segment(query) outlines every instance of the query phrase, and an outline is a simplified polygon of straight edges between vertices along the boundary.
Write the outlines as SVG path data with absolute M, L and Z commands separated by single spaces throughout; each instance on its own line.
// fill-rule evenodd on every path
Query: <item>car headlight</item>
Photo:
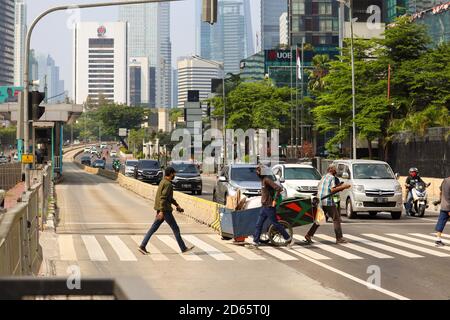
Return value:
M 403 191 L 401 186 L 399 183 L 397 186 L 396 184 L 395 191 L 395 192 L 400 193 Z
M 366 192 L 364 190 L 364 186 L 362 185 L 354 185 L 353 188 L 355 191 L 356 192 L 362 193 Z

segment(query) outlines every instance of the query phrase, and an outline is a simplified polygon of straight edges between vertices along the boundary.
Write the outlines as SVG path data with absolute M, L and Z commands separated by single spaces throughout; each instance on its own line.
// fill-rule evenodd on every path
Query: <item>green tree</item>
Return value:
M 312 63 L 314 68 L 310 71 L 308 71 L 310 80 L 309 83 L 309 88 L 313 93 L 317 91 L 323 91 L 325 86 L 324 79 L 327 74 L 328 74 L 330 65 L 330 57 L 326 54 L 321 54 L 319 55 L 314 55 Z

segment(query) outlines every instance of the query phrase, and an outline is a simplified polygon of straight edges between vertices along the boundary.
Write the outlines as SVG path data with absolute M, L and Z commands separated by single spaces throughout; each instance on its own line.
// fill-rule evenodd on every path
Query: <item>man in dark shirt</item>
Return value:
M 421 182 L 424 183 L 424 182 L 419 175 L 418 169 L 416 168 L 410 168 L 409 171 L 409 175 L 406 180 L 405 185 L 405 186 L 407 190 L 405 205 L 406 213 L 408 215 L 410 215 L 412 208 L 412 203 L 413 199 L 412 190 L 417 184 Z
M 269 176 L 270 174 L 269 169 L 262 166 L 257 166 L 256 173 L 261 180 L 262 186 L 261 197 L 262 207 L 260 213 L 260 215 L 258 219 L 254 236 L 253 243 L 256 247 L 260 245 L 260 238 L 263 226 L 266 219 L 269 219 L 271 223 L 283 237 L 287 243 L 291 243 L 292 239 L 281 224 L 277 222 L 276 215 L 276 199 L 279 197 L 282 190 L 282 187 L 276 184 Z
M 183 210 L 173 197 L 173 187 L 171 182 L 174 178 L 176 173 L 175 168 L 169 167 L 165 171 L 165 177 L 160 182 L 155 199 L 155 203 L 154 208 L 157 213 L 154 223 L 144 238 L 141 245 L 139 247 L 139 251 L 144 254 L 148 254 L 146 247 L 151 237 L 159 228 L 161 224 L 165 221 L 168 223 L 172 230 L 182 253 L 188 252 L 194 248 L 193 246 L 187 248 L 181 236 L 180 231 L 172 212 L 173 210 L 172 205 L 176 206 L 178 212 L 183 212 Z

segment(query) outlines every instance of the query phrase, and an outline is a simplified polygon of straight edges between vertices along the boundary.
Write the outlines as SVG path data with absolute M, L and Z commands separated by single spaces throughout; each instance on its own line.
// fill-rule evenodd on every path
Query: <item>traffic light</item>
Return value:
M 212 25 L 216 23 L 217 22 L 218 4 L 218 0 L 203 0 L 202 15 L 202 21 L 208 23 Z
M 30 120 L 37 121 L 41 118 L 45 111 L 45 107 L 41 106 L 40 107 L 41 102 L 45 99 L 45 93 L 37 91 L 31 91 L 33 92 L 29 92 L 28 112 L 29 118 Z

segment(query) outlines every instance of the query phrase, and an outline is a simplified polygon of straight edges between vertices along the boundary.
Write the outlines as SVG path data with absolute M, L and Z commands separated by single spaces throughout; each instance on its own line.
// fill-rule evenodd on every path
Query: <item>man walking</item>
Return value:
M 435 228 L 436 232 L 436 243 L 435 241 L 436 246 L 442 246 L 446 245 L 442 241 L 441 236 L 446 224 L 450 217 L 450 177 L 446 177 L 448 178 L 444 179 L 440 187 L 440 202 L 441 206 L 440 210 L 440 214 Z
M 279 196 L 282 190 L 282 187 L 278 185 L 268 177 L 271 175 L 270 169 L 259 165 L 256 170 L 256 173 L 261 180 L 262 187 L 261 196 L 262 207 L 260 213 L 260 215 L 257 221 L 256 230 L 254 236 L 253 243 L 256 247 L 260 245 L 260 238 L 263 226 L 266 219 L 269 219 L 271 223 L 276 229 L 283 237 L 287 243 L 291 243 L 292 239 L 281 224 L 277 222 L 276 215 L 276 200 Z
M 331 194 L 350 188 L 350 185 L 346 184 L 342 184 L 336 187 L 335 178 L 337 171 L 336 166 L 332 164 L 328 168 L 327 173 L 321 180 L 318 187 L 318 195 L 319 199 L 328 196 L 328 197 L 320 201 L 323 210 L 325 214 L 333 220 L 335 234 L 336 236 L 336 244 L 343 244 L 348 242 L 343 238 L 343 234 L 341 226 L 341 216 L 332 198 Z M 305 237 L 305 242 L 312 243 L 312 238 L 319 227 L 319 225 L 314 223 L 308 232 Z
M 157 213 L 155 220 L 153 224 L 147 233 L 139 247 L 139 251 L 144 254 L 150 253 L 146 249 L 147 244 L 152 236 L 159 228 L 164 221 L 170 226 L 173 232 L 182 253 L 188 252 L 194 248 L 195 246 L 187 247 L 181 237 L 180 230 L 174 217 L 172 212 L 173 210 L 172 205 L 175 205 L 178 212 L 182 212 L 184 211 L 179 205 L 173 197 L 173 187 L 171 182 L 174 178 L 176 173 L 175 168 L 169 167 L 165 169 L 165 176 L 161 181 L 158 187 L 157 193 L 156 195 L 154 208 Z

